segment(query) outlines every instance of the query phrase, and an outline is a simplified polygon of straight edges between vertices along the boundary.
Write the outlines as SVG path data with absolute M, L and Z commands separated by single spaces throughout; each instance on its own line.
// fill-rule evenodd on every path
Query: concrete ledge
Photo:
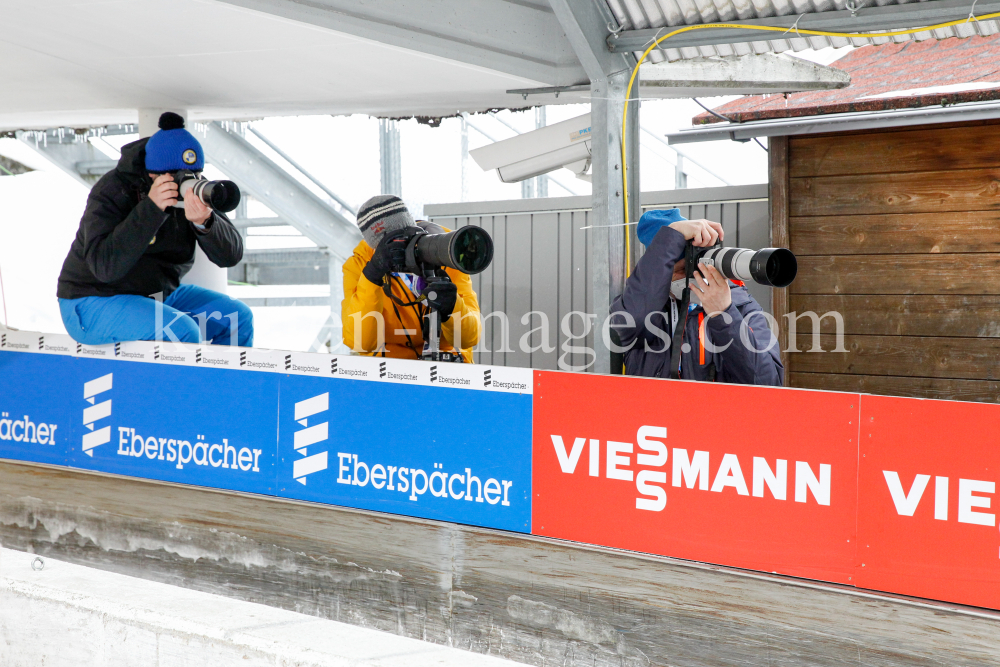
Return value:
M 286 610 L 299 620 L 301 614 L 464 650 L 465 664 L 476 664 L 477 653 L 540 666 L 591 667 L 773 667 L 869 665 L 873 667 L 994 666 L 1000 653 L 1000 613 L 771 575 L 461 525 L 77 471 L 0 461 L 0 543 L 18 551 L 179 587 Z M 20 648 L 2 648 L 7 634 L 20 638 L 37 626 L 55 625 L 49 634 L 79 632 L 72 621 L 58 621 L 68 606 L 53 605 L 24 622 L 16 612 L 0 612 L 0 665 L 132 665 L 98 653 L 71 660 L 10 662 Z M 107 627 L 112 647 L 147 629 L 116 621 Z M 307 622 L 293 627 L 292 636 L 327 632 Z M 164 634 L 158 656 L 164 666 L 168 648 L 175 645 L 174 635 Z M 215 629 L 213 633 L 244 633 L 253 621 Z M 277 667 L 317 663 L 261 658 L 252 658 Z M 128 603 L 132 579 L 110 598 Z M 268 640 L 276 627 L 257 629 Z M 197 643 L 205 658 L 212 644 Z M 204 642 L 205 631 L 185 641 Z M 323 664 L 365 664 L 344 662 L 325 658 Z M 0 585 L 0 610 L 8 608 Z M 26 642 L 33 650 L 47 639 Z M 216 665 L 205 659 L 188 664 Z
M 41 571 L 31 568 L 35 555 L 9 549 L 0 549 L 0 664 L 9 667 L 63 666 L 170 667 L 177 665 L 199 665 L 255 667 L 462 667 L 471 666 L 494 667 L 513 666 L 517 663 L 284 610 L 90 568 L 45 557 L 35 564 L 45 563 Z

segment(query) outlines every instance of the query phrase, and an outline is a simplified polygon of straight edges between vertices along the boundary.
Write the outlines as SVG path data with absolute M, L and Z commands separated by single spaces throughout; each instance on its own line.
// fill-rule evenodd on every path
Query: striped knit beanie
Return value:
M 401 199 L 394 195 L 381 195 L 370 198 L 362 205 L 357 215 L 357 222 L 365 240 L 370 247 L 374 249 L 385 235 L 415 225 L 414 219 Z

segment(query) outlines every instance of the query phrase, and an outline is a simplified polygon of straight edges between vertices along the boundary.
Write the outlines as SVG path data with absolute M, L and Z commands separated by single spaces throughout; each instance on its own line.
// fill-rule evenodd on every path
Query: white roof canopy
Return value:
M 448 0 L 433 3 L 435 11 L 417 11 L 419 3 L 401 1 L 301 3 L 271 1 L 157 0 L 5 0 L 0 11 L 0 60 L 3 64 L 0 129 L 33 128 L 136 122 L 136 108 L 185 108 L 191 121 L 313 113 L 440 116 L 495 107 L 522 106 L 522 97 L 505 93 L 507 89 L 578 83 L 587 79 L 545 0 L 515 2 Z M 310 8 L 324 4 L 328 11 Z
M 727 0 L 711 0 L 702 14 L 684 0 L 679 14 L 667 0 L 650 0 L 642 6 L 610 0 L 408 0 L 3 0 L 0 6 L 0 60 L 3 64 L 0 130 L 135 123 L 138 109 L 185 109 L 190 120 L 245 119 L 274 115 L 364 113 L 381 116 L 447 116 L 458 112 L 575 101 L 572 96 L 521 96 L 508 90 L 588 86 L 590 80 L 559 19 L 569 12 L 591 13 L 583 35 L 604 65 L 627 66 L 628 53 L 665 25 L 704 23 L 725 19 L 789 23 L 795 19 L 791 5 L 765 4 L 764 9 L 736 11 Z M 844 0 L 826 3 L 810 0 L 804 8 L 806 18 L 872 28 L 888 22 L 922 25 L 921 19 L 952 16 L 966 0 L 942 0 L 862 8 L 857 21 L 842 19 Z M 732 47 L 723 44 L 739 38 L 714 30 L 684 35 L 692 46 L 663 53 L 671 59 L 771 51 L 830 43 L 785 38 Z M 793 84 L 772 66 L 762 67 L 780 78 L 756 88 L 736 75 L 761 69 L 734 65 L 723 88 L 760 92 Z M 694 94 L 661 78 L 655 97 Z M 995 30 L 993 22 L 933 34 L 938 37 Z M 713 94 L 712 80 L 694 72 L 698 95 Z M 978 0 L 977 13 L 1000 7 L 1000 0 Z M 623 30 L 617 48 L 608 38 L 617 23 Z M 579 29 L 569 31 L 579 48 Z

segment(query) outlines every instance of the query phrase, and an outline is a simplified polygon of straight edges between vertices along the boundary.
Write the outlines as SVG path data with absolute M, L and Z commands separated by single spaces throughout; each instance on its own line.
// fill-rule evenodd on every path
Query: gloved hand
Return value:
M 448 320 L 455 308 L 457 300 L 457 286 L 449 280 L 438 279 L 431 282 L 423 290 L 422 294 L 427 300 L 430 307 L 438 312 L 440 316 L 440 322 L 444 322 Z
M 383 238 L 376 248 L 372 257 L 361 272 L 368 280 L 377 285 L 382 285 L 384 277 L 388 274 L 399 270 L 405 266 L 405 252 L 409 239 L 405 237 L 396 235 Z

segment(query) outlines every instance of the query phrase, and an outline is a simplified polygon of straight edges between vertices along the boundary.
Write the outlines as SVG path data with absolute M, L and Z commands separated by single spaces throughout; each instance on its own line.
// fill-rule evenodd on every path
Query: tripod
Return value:
M 460 363 L 464 361 L 460 353 L 452 352 L 444 352 L 440 350 L 441 326 L 439 312 L 428 304 L 428 314 L 423 320 L 422 325 L 423 337 L 427 344 L 425 350 L 421 355 L 421 360 L 437 362 Z M 440 270 L 425 271 L 425 280 L 431 281 L 444 279 L 450 280 L 445 272 Z

